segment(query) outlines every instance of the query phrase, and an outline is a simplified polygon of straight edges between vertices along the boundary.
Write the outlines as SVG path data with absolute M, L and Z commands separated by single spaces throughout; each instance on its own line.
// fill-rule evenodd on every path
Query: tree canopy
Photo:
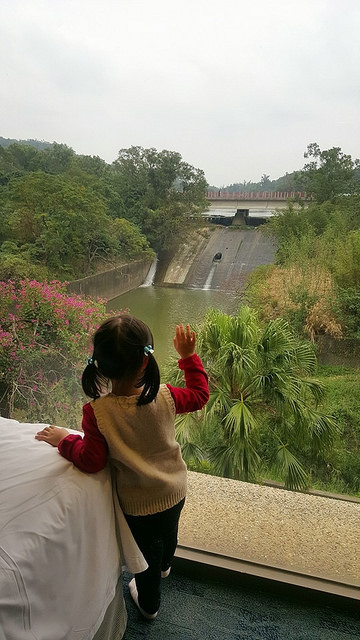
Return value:
M 104 199 L 69 176 L 62 174 L 55 175 L 38 171 L 27 173 L 20 177 L 11 179 L 7 186 L 3 188 L 2 199 L 2 217 L 0 231 L 0 237 L 3 242 L 1 249 L 4 260 L 0 266 L 0 277 L 38 276 L 46 274 L 64 280 L 92 273 L 94 264 L 101 262 L 110 265 L 112 261 L 127 260 L 151 253 L 146 239 L 131 222 L 110 217 Z M 27 267 L 23 272 L 23 266 L 26 262 Z M 10 271 L 15 267 L 15 273 Z
M 237 191 L 261 191 L 274 192 L 278 191 L 293 192 L 306 192 L 308 196 L 320 203 L 328 200 L 332 200 L 339 195 L 357 193 L 360 187 L 360 168 L 359 159 L 352 160 L 351 156 L 346 154 L 337 146 L 327 150 L 321 150 L 318 144 L 315 142 L 308 145 L 304 155 L 308 161 L 301 170 L 285 174 L 277 179 L 271 180 L 269 175 L 264 173 L 258 182 L 245 180 L 221 187 L 222 191 L 232 192 Z M 219 187 L 211 187 L 212 190 Z
M 353 194 L 357 187 L 356 175 L 355 170 L 359 168 L 359 160 L 352 160 L 351 156 L 343 153 L 340 147 L 336 147 L 326 150 L 321 150 L 317 143 L 310 143 L 304 156 L 308 160 L 299 176 L 303 182 L 305 190 L 314 197 L 317 202 L 321 203 L 329 200 L 333 200 L 336 196 Z
M 202 171 L 186 163 L 177 152 L 136 147 L 120 150 L 117 160 L 111 166 L 97 156 L 77 155 L 69 146 L 55 143 L 44 148 L 15 142 L 4 147 L 0 145 L 0 228 L 1 254 L 0 277 L 35 277 L 78 278 L 104 267 L 145 256 L 171 248 L 178 240 L 198 212 L 206 209 L 205 196 L 206 182 Z
M 149 240 L 150 244 L 157 252 L 169 249 L 179 237 L 184 221 L 191 216 L 206 209 L 205 190 L 207 185 L 203 171 L 194 167 L 183 161 L 179 153 L 165 150 L 159 152 L 153 148 L 145 149 L 136 145 L 127 149 L 121 149 L 117 159 L 113 164 L 113 183 L 115 192 L 120 196 L 117 205 L 122 216 L 127 218 L 136 223 Z M 116 213 L 116 204 L 112 212 Z

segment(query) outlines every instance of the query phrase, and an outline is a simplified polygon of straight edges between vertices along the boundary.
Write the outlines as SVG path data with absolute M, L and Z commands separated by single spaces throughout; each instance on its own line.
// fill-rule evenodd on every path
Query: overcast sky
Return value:
M 360 157 L 360 0 L 183 0 L 176 2 L 168 0 L 0 0 L 0 45 L 1 67 L 0 96 L 0 135 L 6 138 L 35 139 L 65 143 L 81 154 L 97 155 L 110 162 L 116 159 L 119 149 L 137 145 L 180 152 L 185 161 L 204 170 L 208 182 L 217 186 L 248 180 L 258 181 L 264 172 L 273 180 L 304 165 L 303 153 L 310 142 L 317 142 L 323 150 L 337 145 L 354 158 Z

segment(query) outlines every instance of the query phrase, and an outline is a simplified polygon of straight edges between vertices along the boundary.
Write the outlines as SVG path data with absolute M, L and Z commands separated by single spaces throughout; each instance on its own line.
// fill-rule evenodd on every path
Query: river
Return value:
M 189 323 L 192 327 L 202 320 L 208 308 L 218 308 L 228 313 L 233 313 L 238 305 L 238 296 L 233 292 L 174 288 L 151 286 L 142 286 L 118 297 L 108 302 L 107 307 L 108 312 L 125 310 L 144 321 L 150 328 L 154 336 L 155 350 L 155 356 L 161 369 L 171 355 L 176 355 L 172 341 L 176 324 L 183 323 Z

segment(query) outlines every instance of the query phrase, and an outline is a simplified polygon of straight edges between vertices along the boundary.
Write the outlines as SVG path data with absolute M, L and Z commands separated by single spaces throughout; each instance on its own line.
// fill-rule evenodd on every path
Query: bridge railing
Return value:
M 292 192 L 276 192 L 264 191 L 234 192 L 230 192 L 219 190 L 215 191 L 206 191 L 206 199 L 211 200 L 278 200 L 282 201 L 295 198 L 306 199 L 307 195 L 305 192 L 294 191 Z

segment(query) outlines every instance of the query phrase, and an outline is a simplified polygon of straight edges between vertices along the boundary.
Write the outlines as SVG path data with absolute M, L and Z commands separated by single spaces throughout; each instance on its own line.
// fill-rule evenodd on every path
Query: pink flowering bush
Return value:
M 56 281 L 50 282 L 40 282 L 33 280 L 24 280 L 18 283 L 12 281 L 0 282 L 0 406 L 2 415 L 30 422 L 46 422 L 74 428 L 80 428 L 81 409 L 84 399 L 81 387 L 81 374 L 85 366 L 87 357 L 91 349 L 91 335 L 106 316 L 104 301 L 95 301 L 81 296 L 69 295 L 64 284 Z

